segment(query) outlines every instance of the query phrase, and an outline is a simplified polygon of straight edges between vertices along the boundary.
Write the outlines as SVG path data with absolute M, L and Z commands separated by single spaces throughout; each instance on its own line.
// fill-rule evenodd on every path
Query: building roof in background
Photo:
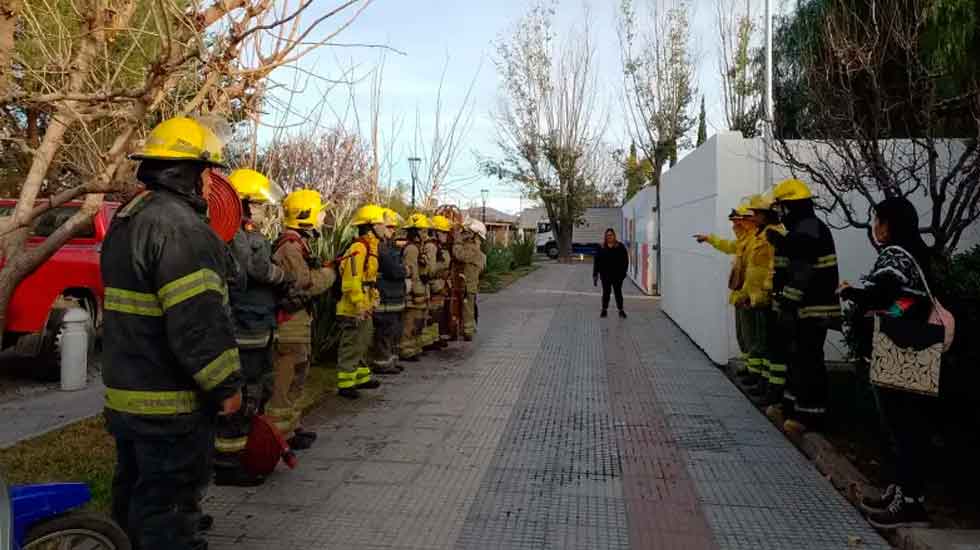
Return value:
M 503 224 L 512 225 L 517 222 L 517 217 L 489 207 L 486 210 L 486 222 L 490 224 Z M 483 215 L 483 207 L 474 207 L 464 211 L 464 214 L 472 218 L 477 219 L 482 221 Z
M 537 229 L 537 224 L 541 221 L 547 219 L 547 213 L 545 208 L 541 207 L 535 207 L 526 209 L 520 212 L 517 218 L 517 222 L 522 229 Z

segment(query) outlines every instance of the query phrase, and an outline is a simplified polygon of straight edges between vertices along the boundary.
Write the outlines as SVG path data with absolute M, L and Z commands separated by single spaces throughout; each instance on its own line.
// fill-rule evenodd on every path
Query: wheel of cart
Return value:
M 110 519 L 101 515 L 83 510 L 84 505 L 92 499 L 88 486 L 82 483 L 58 483 L 7 487 L 1 481 L 2 491 L 0 505 L 7 507 L 0 515 L 6 518 L 7 530 L 1 529 L 4 540 L 0 541 L 0 550 L 131 550 L 131 545 L 124 531 Z

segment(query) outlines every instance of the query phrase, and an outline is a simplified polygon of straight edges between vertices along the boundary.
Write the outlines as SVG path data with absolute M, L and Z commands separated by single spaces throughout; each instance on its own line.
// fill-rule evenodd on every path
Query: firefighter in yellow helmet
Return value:
M 733 296 L 735 306 L 748 315 L 750 326 L 748 332 L 748 363 L 752 369 L 754 385 L 748 388 L 748 393 L 757 404 L 770 405 L 774 391 L 781 398 L 785 377 L 785 362 L 779 358 L 779 354 L 772 355 L 769 336 L 773 329 L 773 316 L 771 310 L 773 248 L 764 233 L 770 227 L 779 225 L 772 208 L 772 200 L 760 195 L 752 195 L 747 205 L 751 213 L 748 219 L 752 233 L 743 251 L 745 278 L 743 286 Z
M 243 408 L 236 414 L 219 419 L 215 444 L 215 483 L 219 485 L 252 486 L 261 484 L 265 479 L 247 473 L 240 462 L 246 446 L 253 416 L 262 412 L 272 390 L 272 347 L 276 321 L 276 309 L 281 297 L 287 294 L 293 278 L 273 262 L 271 244 L 258 228 L 265 221 L 268 208 L 274 207 L 282 200 L 282 190 L 264 175 L 252 169 L 237 169 L 228 178 L 242 200 L 243 216 L 242 225 L 230 243 L 232 252 L 244 279 L 242 284 L 230 285 L 229 294 L 245 385 L 243 393 Z
M 430 266 L 428 283 L 430 296 L 429 301 L 429 316 L 423 339 L 425 347 L 429 350 L 442 349 L 449 346 L 448 321 L 444 319 L 446 300 L 448 294 L 451 263 L 451 250 L 447 249 L 452 225 L 449 219 L 439 214 L 431 218 L 431 226 L 430 237 L 426 242 L 424 248 L 425 255 Z
M 147 188 L 122 207 L 115 216 L 101 249 L 101 271 L 105 287 L 103 377 L 106 388 L 105 420 L 116 443 L 117 461 L 112 490 L 112 514 L 137 548 L 144 550 L 186 550 L 207 546 L 198 529 L 201 519 L 200 499 L 209 481 L 216 417 L 234 415 L 241 406 L 242 378 L 234 324 L 227 304 L 228 282 L 235 270 L 226 244 L 209 228 L 204 193 L 211 180 L 211 169 L 223 166 L 222 141 L 212 129 L 193 119 L 180 117 L 164 121 L 152 130 L 141 150 L 130 158 L 140 161 L 136 176 Z
M 745 368 L 740 374 L 747 387 L 753 387 L 761 378 L 761 360 L 750 356 L 751 330 L 754 324 L 749 309 L 735 304 L 745 282 L 746 270 L 745 251 L 754 237 L 754 226 L 752 222 L 748 201 L 744 201 L 728 215 L 736 239 L 732 240 L 722 238 L 715 234 L 707 235 L 699 234 L 694 236 L 698 243 L 707 243 L 721 252 L 734 256 L 728 282 L 729 290 L 729 303 L 735 307 L 736 334 L 741 354 L 741 358 Z
M 374 312 L 374 326 L 375 334 L 370 354 L 372 361 L 372 372 L 376 374 L 399 374 L 403 369 L 399 364 L 399 344 L 402 334 L 402 318 L 405 308 L 406 284 L 406 271 L 402 260 L 401 253 L 395 242 L 395 235 L 403 222 L 401 216 L 389 208 L 384 208 L 386 231 L 385 237 L 379 246 L 378 255 L 378 278 L 377 285 L 380 301 Z
M 471 219 L 464 222 L 461 232 L 460 238 L 454 238 L 453 253 L 453 259 L 461 264 L 465 281 L 465 294 L 463 304 L 463 335 L 464 341 L 472 341 L 476 333 L 478 316 L 477 307 L 477 300 L 479 289 L 480 276 L 486 267 L 486 257 L 482 250 L 482 243 L 486 241 L 487 235 L 486 227 L 480 221 Z
M 407 242 L 401 253 L 406 272 L 407 288 L 408 294 L 405 312 L 403 316 L 403 329 L 400 347 L 401 359 L 407 361 L 418 361 L 422 351 L 423 343 L 422 338 L 428 311 L 428 288 L 426 282 L 429 271 L 427 259 L 423 252 L 423 247 L 431 225 L 430 221 L 424 214 L 416 213 L 411 215 L 403 227 L 406 231 Z
M 265 413 L 294 449 L 307 449 L 314 443 L 317 434 L 301 427 L 301 403 L 311 359 L 312 323 L 312 301 L 330 289 L 337 278 L 332 265 L 323 265 L 321 259 L 315 256 L 310 249 L 309 240 L 317 235 L 324 223 L 327 208 L 317 191 L 307 189 L 292 191 L 283 201 L 283 230 L 274 246 L 273 260 L 295 280 L 293 290 L 280 304 L 279 322 L 275 337 L 274 353 L 275 373 L 272 395 Z
M 784 428 L 798 433 L 812 427 L 818 429 L 827 412 L 828 381 L 823 351 L 829 329 L 840 329 L 841 307 L 836 292 L 840 282 L 834 239 L 828 226 L 816 216 L 813 194 L 804 182 L 789 178 L 777 184 L 772 192 L 773 206 L 784 227 L 770 227 L 765 234 L 774 247 L 773 307 L 776 315 L 780 341 L 788 342 L 790 350 L 786 388 L 783 394 L 783 416 L 787 419 Z
M 432 216 L 432 228 L 435 230 L 439 248 L 436 266 L 437 273 L 431 288 L 433 294 L 437 296 L 434 315 L 438 322 L 439 338 L 438 347 L 443 348 L 448 347 L 451 336 L 451 319 L 452 313 L 449 308 L 448 300 L 452 292 L 452 272 L 453 258 L 452 241 L 453 223 L 446 216 Z
M 342 296 L 336 308 L 336 312 L 341 333 L 338 354 L 337 388 L 339 396 L 351 399 L 359 398 L 359 389 L 374 389 L 380 387 L 380 382 L 372 377 L 368 354 L 373 337 L 373 315 L 380 298 L 376 287 L 378 272 L 378 251 L 380 242 L 388 232 L 383 208 L 372 203 L 359 208 L 355 213 L 351 224 L 358 231 L 358 237 L 348 248 L 340 265 L 342 285 Z

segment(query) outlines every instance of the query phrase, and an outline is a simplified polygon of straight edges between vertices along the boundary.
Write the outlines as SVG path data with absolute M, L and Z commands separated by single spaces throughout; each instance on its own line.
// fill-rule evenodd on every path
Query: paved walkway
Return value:
M 385 385 L 377 398 L 344 405 L 340 414 L 310 418 L 322 436 L 315 448 L 302 454 L 300 469 L 280 472 L 258 490 L 213 488 L 205 507 L 216 516 L 211 548 L 244 550 L 278 548 L 314 549 L 543 548 L 568 549 L 844 549 L 860 538 L 859 548 L 888 548 L 860 516 L 687 339 L 650 300 L 634 294 L 628 298 L 629 321 L 598 319 L 598 301 L 586 267 L 549 265 L 504 292 L 481 301 L 481 336 L 473 346 L 428 359 Z
M 100 380 L 90 381 L 85 389 L 72 392 L 64 392 L 53 389 L 35 396 L 0 403 L 0 417 L 3 421 L 0 425 L 0 448 L 10 447 L 23 440 L 39 436 L 86 418 L 99 414 L 103 410 L 105 388 Z

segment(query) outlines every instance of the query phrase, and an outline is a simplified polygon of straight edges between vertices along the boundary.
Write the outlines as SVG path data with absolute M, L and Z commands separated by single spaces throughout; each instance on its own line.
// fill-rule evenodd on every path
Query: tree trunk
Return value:
M 16 20 L 19 14 L 20 8 L 20 0 L 10 0 L 0 5 L 0 98 L 4 97 L 7 93 L 10 80 L 10 72 L 11 65 L 10 60 L 15 44 Z
M 572 254 L 573 231 L 574 223 L 569 220 L 560 224 L 556 233 L 556 238 L 558 242 L 559 252 L 559 262 L 566 263 L 570 261 Z

